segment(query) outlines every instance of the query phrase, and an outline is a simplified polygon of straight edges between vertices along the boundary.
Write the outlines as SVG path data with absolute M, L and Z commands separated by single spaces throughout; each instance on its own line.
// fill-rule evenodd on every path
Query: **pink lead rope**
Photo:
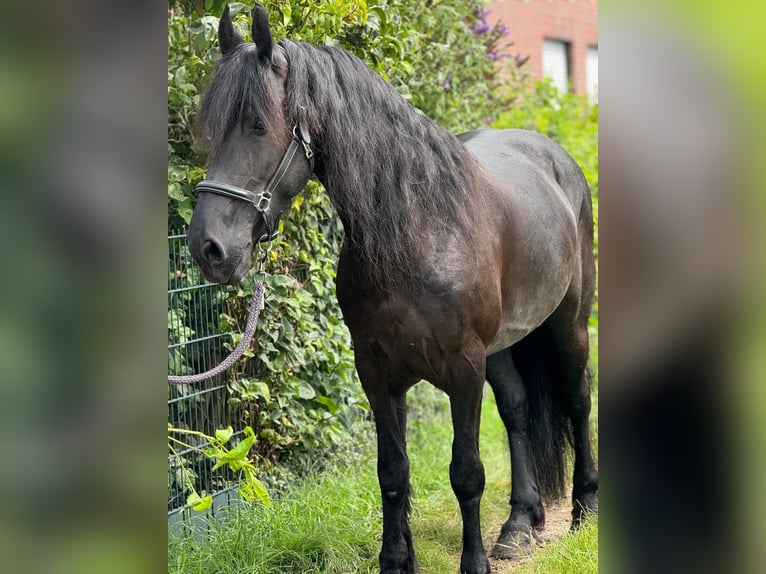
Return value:
M 205 372 L 193 375 L 179 376 L 168 375 L 168 382 L 172 384 L 188 384 L 200 382 L 206 380 L 224 372 L 236 363 L 241 357 L 250 344 L 254 335 L 260 312 L 264 307 L 264 286 L 262 281 L 254 281 L 253 297 L 250 308 L 244 333 L 242 339 L 229 356 L 225 358 L 222 362 L 213 368 Z

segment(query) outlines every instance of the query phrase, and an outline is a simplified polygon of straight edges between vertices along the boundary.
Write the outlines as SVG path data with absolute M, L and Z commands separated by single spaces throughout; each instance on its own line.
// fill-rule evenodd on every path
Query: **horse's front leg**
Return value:
M 395 386 L 395 391 L 391 391 L 390 382 L 381 377 L 380 371 L 361 361 L 357 353 L 357 369 L 374 415 L 377 434 L 378 456 L 378 475 L 382 498 L 383 518 L 383 528 L 382 547 L 379 558 L 381 574 L 417 574 L 419 570 L 414 551 L 409 523 L 410 500 L 409 465 L 406 449 L 406 386 Z
M 453 490 L 458 500 L 463 520 L 463 548 L 460 567 L 461 574 L 490 574 L 490 565 L 482 541 L 480 525 L 480 503 L 485 483 L 484 468 L 479 455 L 479 440 L 480 414 L 485 373 L 485 360 L 483 346 L 478 353 L 461 353 L 448 368 L 449 376 L 444 387 L 449 394 L 454 431 L 450 477 Z

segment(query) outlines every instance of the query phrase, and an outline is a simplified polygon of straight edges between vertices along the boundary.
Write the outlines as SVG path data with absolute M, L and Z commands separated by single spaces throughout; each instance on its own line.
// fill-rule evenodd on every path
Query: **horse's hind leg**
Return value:
M 562 395 L 564 406 L 572 424 L 574 456 L 572 528 L 577 528 L 587 513 L 598 512 L 598 476 L 591 449 L 590 438 L 591 389 L 587 365 L 589 357 L 589 338 L 588 327 L 596 286 L 596 274 L 593 250 L 593 223 L 591 209 L 590 194 L 586 191 L 586 199 L 582 204 L 579 223 L 581 241 L 580 246 L 580 272 L 575 277 L 560 305 L 546 322 L 555 342 L 562 378 Z
M 499 537 L 492 551 L 494 557 L 504 559 L 514 559 L 531 553 L 534 545 L 534 530 L 544 526 L 545 516 L 534 468 L 529 433 L 528 407 L 527 394 L 524 383 L 514 363 L 511 349 L 509 348 L 487 357 L 487 379 L 493 390 L 499 412 L 507 431 L 511 453 L 512 486 L 510 503 L 512 512 L 502 528 Z
M 546 323 L 555 341 L 562 378 L 562 397 L 565 409 L 571 421 L 573 434 L 574 455 L 572 528 L 577 528 L 588 513 L 598 512 L 598 477 L 591 448 L 590 437 L 591 390 L 587 366 L 589 351 L 588 321 L 593 293 L 592 288 L 593 282 L 589 275 L 583 277 L 584 290 L 579 284 L 573 284 L 559 307 Z
M 571 325 L 559 324 L 555 316 L 551 322 L 552 331 L 557 338 L 560 354 L 560 359 L 563 378 L 563 401 L 572 425 L 574 449 L 574 466 L 572 500 L 573 504 L 572 519 L 572 527 L 577 528 L 588 513 L 598 512 L 598 476 L 591 448 L 590 437 L 590 421 L 591 405 L 590 382 L 587 369 L 589 346 L 587 323 Z

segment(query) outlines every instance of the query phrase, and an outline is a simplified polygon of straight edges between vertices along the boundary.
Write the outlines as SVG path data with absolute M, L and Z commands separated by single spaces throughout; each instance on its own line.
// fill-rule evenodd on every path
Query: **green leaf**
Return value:
M 233 2 L 229 4 L 230 14 L 232 18 L 241 12 L 248 6 L 240 2 Z
M 280 275 L 273 275 L 269 277 L 268 282 L 273 286 L 277 286 L 286 287 L 291 285 L 295 283 L 295 279 L 285 274 Z
M 168 196 L 175 200 L 180 201 L 184 200 L 186 197 L 180 185 L 176 182 L 168 184 Z
M 253 501 L 257 500 L 263 503 L 268 507 L 271 506 L 269 494 L 263 482 L 256 477 L 253 469 L 246 469 L 246 474 L 245 479 L 238 490 L 242 496 L 247 501 Z
M 188 225 L 191 221 L 193 213 L 193 208 L 188 205 L 180 205 L 178 208 L 178 213 Z
M 303 399 L 309 400 L 314 398 L 316 396 L 316 392 L 313 387 L 306 382 L 302 382 L 298 388 L 298 396 Z
M 315 399 L 317 403 L 321 404 L 327 408 L 330 413 L 334 414 L 340 410 L 339 406 L 329 397 L 325 396 L 320 396 Z
M 246 436 L 236 447 L 228 453 L 235 459 L 240 459 L 245 457 L 248 453 L 253 444 L 255 437 L 252 428 L 248 426 L 244 430 Z
M 268 402 L 271 398 L 271 393 L 268 384 L 260 381 L 247 381 L 246 386 L 246 392 L 242 394 L 246 394 L 249 398 L 256 397 L 262 397 Z
M 225 429 L 219 429 L 215 431 L 215 436 L 221 443 L 225 444 L 229 441 L 233 434 L 233 429 L 230 425 Z
M 235 448 L 226 452 L 217 455 L 216 457 L 218 460 L 213 468 L 216 469 L 226 464 L 236 461 L 240 461 L 246 458 L 247 455 L 254 442 L 254 436 L 248 436 L 241 441 Z
M 207 510 L 212 507 L 213 501 L 212 497 L 209 495 L 204 497 L 200 497 L 198 493 L 194 492 L 187 497 L 187 505 L 191 507 L 194 510 L 200 512 Z

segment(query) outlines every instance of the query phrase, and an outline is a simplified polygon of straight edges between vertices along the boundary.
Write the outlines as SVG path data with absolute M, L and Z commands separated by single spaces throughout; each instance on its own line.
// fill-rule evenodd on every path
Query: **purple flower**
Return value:
M 446 89 L 449 88 L 450 84 L 450 80 L 449 77 L 445 77 L 443 81 L 442 82 L 442 87 Z
M 487 58 L 493 61 L 496 61 L 504 59 L 510 57 L 508 54 L 501 54 L 490 52 L 487 53 Z
M 514 59 L 517 67 L 521 67 L 523 65 L 529 60 L 530 56 L 528 55 L 517 54 Z
M 473 28 L 472 32 L 476 35 L 480 35 L 485 33 L 489 31 L 490 29 L 489 25 L 485 23 L 486 24 L 481 24 Z
M 509 29 L 502 23 L 497 25 L 496 30 L 500 35 L 501 36 L 506 36 L 510 33 Z
M 489 14 L 490 14 L 490 10 L 486 9 L 477 13 L 476 16 L 479 19 L 484 23 L 486 23 L 486 19 Z

